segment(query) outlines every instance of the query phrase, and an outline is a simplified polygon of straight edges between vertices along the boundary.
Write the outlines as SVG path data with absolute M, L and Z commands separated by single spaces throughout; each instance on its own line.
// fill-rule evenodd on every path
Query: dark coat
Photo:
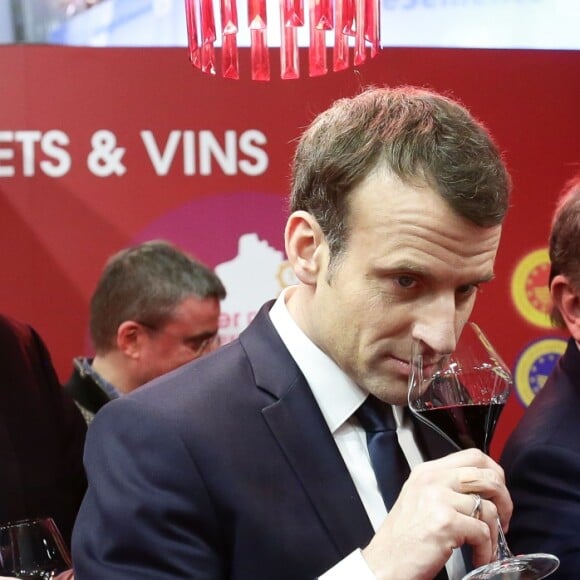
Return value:
M 106 404 L 112 400 L 109 396 L 95 381 L 90 375 L 81 373 L 75 364 L 72 373 L 67 383 L 64 384 L 64 390 L 73 398 L 88 424 L 93 420 L 95 414 Z
M 548 552 L 556 555 L 561 559 L 560 569 L 549 578 L 578 578 L 580 574 L 580 353 L 574 341 L 570 340 L 566 350 L 541 390 L 536 396 L 505 445 L 500 461 L 506 472 L 507 485 L 514 502 L 514 510 L 507 538 L 513 553 Z
M 0 523 L 32 517 L 52 516 L 68 545 L 74 521 L 86 487 L 82 458 L 86 429 L 85 422 L 72 400 L 62 390 L 44 344 L 33 328 L 0 315 Z

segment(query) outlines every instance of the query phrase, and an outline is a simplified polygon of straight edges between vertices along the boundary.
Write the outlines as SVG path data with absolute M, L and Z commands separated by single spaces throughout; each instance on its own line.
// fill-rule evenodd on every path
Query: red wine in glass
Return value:
M 490 441 L 513 382 L 510 371 L 480 328 L 475 323 L 467 323 L 464 327 L 454 352 L 447 356 L 426 355 L 423 351 L 427 348 L 419 342 L 413 344 L 409 382 L 408 402 L 410 410 L 422 421 L 441 435 L 459 450 L 476 447 L 488 454 Z M 500 525 L 496 561 L 475 570 L 466 575 L 463 580 L 489 580 L 510 579 L 541 580 L 555 571 L 559 565 L 559 560 L 555 555 L 539 553 L 514 556 L 509 549 Z
M 436 407 L 429 409 L 423 409 L 416 412 L 426 421 L 432 424 L 456 445 L 458 449 L 463 449 L 475 447 L 487 453 L 489 452 L 489 444 L 504 405 L 503 403 L 478 403 L 444 407 Z

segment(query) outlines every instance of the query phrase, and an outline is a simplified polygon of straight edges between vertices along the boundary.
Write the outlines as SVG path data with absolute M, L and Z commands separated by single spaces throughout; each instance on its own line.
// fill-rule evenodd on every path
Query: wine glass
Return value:
M 412 347 L 408 397 L 409 408 L 415 416 L 437 432 L 459 450 L 475 447 L 488 454 L 490 441 L 502 410 L 507 400 L 513 380 L 510 371 L 480 328 L 475 323 L 469 322 L 464 325 L 454 353 L 436 358 L 425 355 L 421 343 L 417 340 Z M 539 580 L 553 573 L 559 565 L 559 560 L 555 555 L 540 553 L 514 556 L 509 549 L 498 521 L 499 534 L 496 561 L 480 567 L 466 575 L 463 580 L 520 579 Z
M 35 518 L 8 523 L 0 526 L 0 575 L 26 579 L 48 580 L 60 573 L 72 567 L 69 554 L 58 528 L 51 518 Z

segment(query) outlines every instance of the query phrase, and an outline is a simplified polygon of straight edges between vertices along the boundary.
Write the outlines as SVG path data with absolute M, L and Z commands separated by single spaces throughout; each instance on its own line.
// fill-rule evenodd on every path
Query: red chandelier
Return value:
M 238 79 L 240 75 L 238 53 L 238 47 L 246 44 L 241 43 L 239 37 L 249 31 L 249 36 L 251 79 L 266 81 L 271 79 L 270 47 L 280 46 L 280 75 L 282 79 L 295 79 L 300 77 L 299 47 L 306 44 L 308 52 L 308 73 L 310 77 L 325 75 L 330 68 L 334 71 L 344 70 L 352 65 L 359 65 L 376 55 L 379 49 L 380 35 L 379 0 L 250 0 L 244 2 L 233 0 L 185 0 L 189 53 L 191 63 L 206 73 L 216 74 L 216 46 L 221 46 L 221 71 L 223 78 Z M 329 53 L 329 45 L 333 49 L 329 60 Z M 269 40 L 277 35 L 275 42 Z

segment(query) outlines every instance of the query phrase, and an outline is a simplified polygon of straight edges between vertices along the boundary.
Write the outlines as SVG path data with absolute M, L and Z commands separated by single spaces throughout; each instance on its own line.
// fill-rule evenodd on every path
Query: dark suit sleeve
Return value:
M 515 508 L 510 525 L 508 540 L 510 547 L 514 553 L 546 552 L 557 555 L 561 560 L 560 568 L 553 578 L 578 578 L 580 567 L 580 455 L 564 447 L 543 444 L 523 447 L 506 468 L 507 484 L 513 499 Z
M 97 414 L 89 429 L 85 454 L 85 464 L 89 481 L 89 488 L 81 507 L 73 535 L 73 558 L 76 580 L 94 580 L 101 577 L 110 580 L 132 580 L 136 578 L 155 580 L 194 578 L 201 580 L 215 580 L 229 577 L 221 553 L 218 521 L 205 485 L 187 448 L 170 421 L 131 397 L 124 397 L 108 404 Z

